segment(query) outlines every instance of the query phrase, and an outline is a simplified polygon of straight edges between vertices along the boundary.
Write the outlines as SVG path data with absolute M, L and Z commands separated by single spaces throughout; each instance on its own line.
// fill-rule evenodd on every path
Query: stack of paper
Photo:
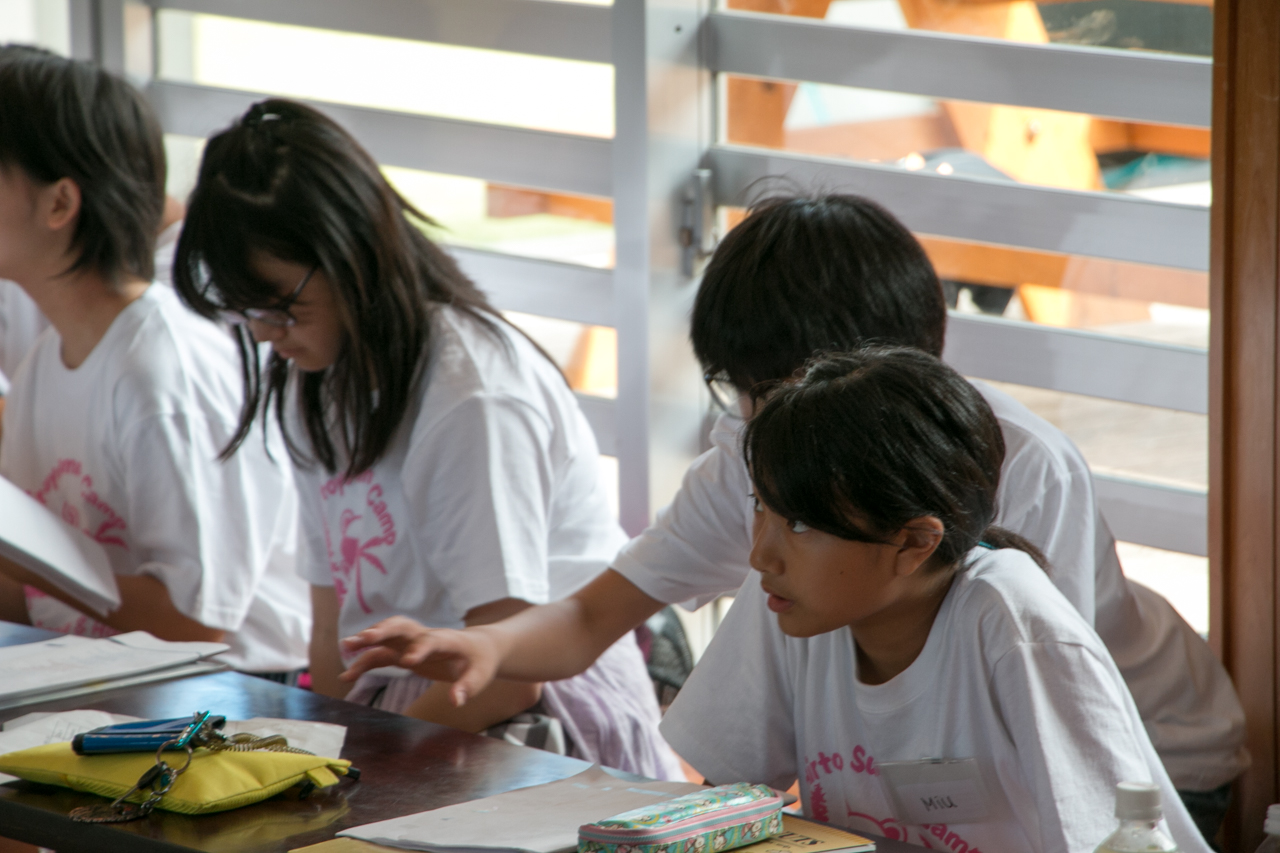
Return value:
M 0 710 L 94 692 L 104 689 L 219 671 L 227 666 L 202 659 L 227 651 L 229 646 L 219 643 L 162 641 L 145 632 L 138 631 L 102 639 L 67 636 L 36 643 L 7 647 L 0 659 Z
M 396 848 L 447 853 L 557 853 L 577 850 L 579 826 L 587 823 L 698 790 L 702 786 L 675 782 L 626 782 L 610 775 L 597 765 L 573 777 L 558 782 L 515 790 L 491 797 L 345 830 L 338 834 Z

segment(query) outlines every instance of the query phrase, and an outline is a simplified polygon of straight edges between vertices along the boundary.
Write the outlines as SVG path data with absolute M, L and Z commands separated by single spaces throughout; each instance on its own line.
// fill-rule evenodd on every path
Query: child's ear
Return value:
M 54 231 L 59 231 L 75 223 L 81 210 L 82 198 L 79 186 L 70 178 L 64 177 L 43 188 L 41 192 L 41 201 L 40 214 L 46 227 Z
M 895 570 L 897 575 L 904 576 L 913 574 L 928 562 L 941 543 L 945 533 L 945 527 L 938 517 L 924 516 L 910 521 L 895 535 L 894 542 L 898 547 Z

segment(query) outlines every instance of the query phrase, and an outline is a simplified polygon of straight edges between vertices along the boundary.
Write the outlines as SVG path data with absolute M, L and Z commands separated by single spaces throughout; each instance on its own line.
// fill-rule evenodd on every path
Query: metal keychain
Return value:
M 162 798 L 172 787 L 176 780 L 190 765 L 195 748 L 189 739 L 185 746 L 186 760 L 180 767 L 174 768 L 163 759 L 163 751 L 181 740 L 181 736 L 161 744 L 156 754 L 156 763 L 145 771 L 134 786 L 110 804 L 98 804 L 74 808 L 69 815 L 74 822 L 109 823 L 127 822 L 145 817 L 151 813 Z M 127 798 L 149 787 L 151 791 L 141 803 L 126 803 Z
M 242 732 L 227 737 L 212 726 L 210 712 L 197 712 L 193 717 L 193 722 L 176 737 L 165 742 L 156 750 L 156 763 L 145 771 L 134 786 L 110 804 L 98 804 L 74 808 L 69 814 L 73 821 L 96 823 L 119 823 L 143 818 L 150 814 L 180 776 L 190 766 L 195 748 L 205 748 L 211 751 L 271 751 L 313 755 L 308 751 L 289 746 L 286 738 L 281 735 L 259 736 Z M 177 744 L 186 751 L 186 761 L 178 768 L 171 767 L 163 758 L 164 751 Z M 152 790 L 141 803 L 126 803 L 127 798 L 148 788 Z

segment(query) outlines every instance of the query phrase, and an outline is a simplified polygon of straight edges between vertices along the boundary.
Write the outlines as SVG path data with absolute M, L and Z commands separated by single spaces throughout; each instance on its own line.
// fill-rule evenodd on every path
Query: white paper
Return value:
M 345 739 L 347 727 L 339 725 L 319 722 L 270 718 L 253 718 L 245 721 L 227 721 L 221 732 L 226 735 L 245 732 L 260 736 L 282 735 L 287 738 L 289 746 L 299 748 L 323 757 L 339 758 Z
M 972 779 L 963 779 L 954 781 L 918 783 L 899 786 L 896 791 L 907 821 L 915 825 L 923 825 L 941 823 L 956 824 L 982 821 L 988 816 L 989 809 L 984 796 Z
M 0 555 L 24 567 L 103 615 L 120 606 L 120 596 L 108 556 L 100 544 L 61 518 L 7 479 L 0 477 Z
M 107 637 L 109 641 L 136 649 L 164 651 L 174 653 L 194 653 L 200 658 L 208 657 L 228 651 L 230 646 L 223 643 L 199 641 L 164 641 L 145 631 L 134 631 Z
M 70 742 L 76 734 L 105 726 L 137 721 L 139 718 L 93 710 L 76 710 L 58 713 L 34 713 L 6 722 L 0 734 L 0 755 L 54 743 Z M 0 784 L 15 781 L 16 777 L 0 773 Z
M 983 783 L 980 765 L 974 758 L 954 759 L 877 762 L 881 777 L 888 789 L 898 818 L 909 824 L 920 825 L 940 823 L 955 824 L 978 822 L 988 818 L 990 802 Z
M 65 712 L 34 712 L 6 721 L 0 728 L 5 733 L 12 733 L 17 729 L 32 726 L 32 731 L 46 731 L 52 736 L 70 731 L 69 735 L 45 741 L 51 743 L 73 740 L 74 735 L 100 726 L 121 724 L 141 721 L 138 717 L 89 709 L 79 709 Z M 107 720 L 107 722 L 94 722 L 86 728 L 75 728 L 85 725 L 92 720 Z M 39 727 L 34 727 L 35 723 L 45 723 Z
M 561 781 L 520 789 L 478 800 L 345 830 L 339 834 L 386 846 L 437 853 L 493 853 L 497 851 L 527 853 L 559 853 L 576 850 L 579 826 L 702 789 L 698 784 L 673 782 L 628 782 L 609 775 L 597 765 L 575 776 Z
M 95 640 L 69 635 L 45 641 L 8 647 L 0 658 L 0 702 L 169 668 L 191 663 L 209 655 L 227 651 L 228 645 L 212 643 L 166 643 L 152 637 L 149 641 L 132 635 Z

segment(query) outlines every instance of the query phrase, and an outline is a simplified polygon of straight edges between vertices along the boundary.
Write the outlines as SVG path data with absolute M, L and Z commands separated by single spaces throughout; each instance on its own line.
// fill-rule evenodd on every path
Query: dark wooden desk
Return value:
M 257 716 L 313 720 L 346 725 L 348 732 L 342 755 L 362 771 L 360 782 L 345 781 L 300 801 L 289 793 L 239 810 L 194 817 L 158 811 L 138 822 L 113 825 L 73 823 L 66 814 L 76 806 L 103 801 L 99 797 L 22 781 L 0 785 L 0 835 L 55 849 L 59 853 L 140 853 L 188 851 L 215 853 L 278 853 L 327 840 L 343 829 L 563 778 L 584 770 L 587 763 L 348 703 L 236 673 L 226 673 L 128 688 L 0 712 L 0 722 L 34 711 L 56 711 L 90 708 L 147 718 L 175 717 L 206 709 L 238 720 Z M 44 639 L 48 632 L 0 623 L 0 646 Z M 878 848 L 885 853 L 907 853 L 921 848 L 884 840 Z

